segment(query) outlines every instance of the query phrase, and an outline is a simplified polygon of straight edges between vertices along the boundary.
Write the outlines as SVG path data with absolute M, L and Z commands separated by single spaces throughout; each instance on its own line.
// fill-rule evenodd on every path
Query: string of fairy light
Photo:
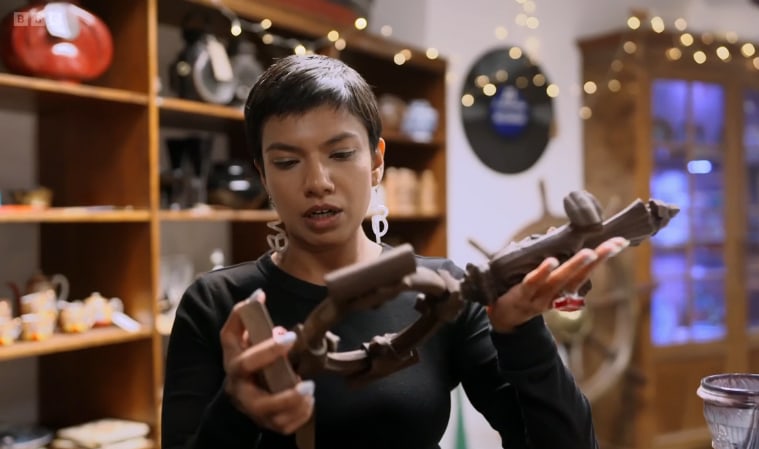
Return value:
M 655 15 L 649 18 L 644 13 L 630 14 L 626 21 L 626 31 L 623 35 L 617 53 L 611 61 L 604 79 L 583 81 L 582 90 L 586 95 L 584 104 L 579 111 L 581 119 L 588 119 L 592 116 L 595 103 L 604 89 L 612 93 L 621 92 L 625 87 L 619 77 L 624 68 L 626 58 L 643 57 L 638 38 L 643 30 L 659 34 L 669 33 L 672 37 L 672 44 L 664 50 L 664 57 L 671 62 L 685 62 L 689 60 L 695 65 L 703 65 L 711 61 L 726 63 L 735 62 L 736 57 L 744 60 L 746 70 L 759 70 L 759 56 L 756 46 L 750 42 L 740 42 L 740 36 L 735 32 L 730 31 L 723 33 L 704 32 L 698 33 L 689 29 L 687 19 L 677 18 L 669 26 L 662 17 Z
M 368 28 L 369 22 L 365 17 L 356 17 L 352 27 L 341 30 L 332 29 L 323 36 L 308 40 L 279 35 L 273 31 L 274 24 L 271 19 L 265 18 L 259 21 L 251 21 L 239 16 L 221 0 L 211 0 L 215 7 L 230 23 L 230 34 L 235 37 L 240 36 L 244 32 L 254 35 L 264 44 L 276 46 L 289 50 L 296 54 L 310 54 L 322 51 L 331 45 L 338 51 L 346 50 L 351 33 L 364 31 Z M 515 16 L 515 25 L 531 30 L 535 30 L 539 27 L 540 22 L 536 14 L 537 6 L 535 0 L 515 0 L 520 6 L 522 11 Z M 392 55 L 395 64 L 402 65 L 420 52 L 405 48 Z M 504 41 L 509 37 L 508 28 L 504 25 L 495 26 L 494 34 L 497 40 Z M 428 47 L 423 52 L 423 56 L 431 60 L 437 59 L 440 55 L 438 49 L 434 47 Z M 392 25 L 382 25 L 379 29 L 380 35 L 386 38 L 392 37 L 393 32 Z M 515 59 L 521 58 L 526 53 L 518 46 L 512 46 L 509 55 Z M 487 81 L 482 86 L 486 95 L 491 96 L 496 93 L 495 85 Z M 546 88 L 549 95 L 553 97 L 558 96 L 558 85 L 549 83 Z M 539 41 L 536 36 L 529 36 L 526 40 L 528 49 L 537 45 Z M 545 78 L 541 75 L 537 75 L 532 81 L 536 84 L 542 86 L 545 82 Z M 518 79 L 517 84 L 525 87 L 529 84 L 526 80 Z
M 572 85 L 570 91 L 577 94 L 584 93 L 584 100 L 578 112 L 580 119 L 588 119 L 592 117 L 593 107 L 603 92 L 617 93 L 628 87 L 632 87 L 632 83 L 624 85 L 621 75 L 629 58 L 643 57 L 639 42 L 639 32 L 647 30 L 660 34 L 667 32 L 672 36 L 672 45 L 664 51 L 666 59 L 672 62 L 690 58 L 695 65 L 704 65 L 711 59 L 728 63 L 739 57 L 745 60 L 747 69 L 759 70 L 759 51 L 752 42 L 739 43 L 739 35 L 734 32 L 727 32 L 720 35 L 709 32 L 697 33 L 689 29 L 685 18 L 677 18 L 669 27 L 664 19 L 657 15 L 647 18 L 647 14 L 631 14 L 626 21 L 626 29 L 603 77 L 593 80 L 584 80 L 578 85 Z M 515 16 L 515 24 L 533 30 L 539 28 L 540 21 L 535 13 L 537 9 L 534 0 L 515 0 L 523 9 Z M 515 86 L 521 89 L 532 87 L 544 88 L 547 96 L 554 98 L 558 97 L 560 90 L 557 84 L 547 84 L 545 76 L 539 73 L 530 79 L 521 75 L 514 80 Z M 505 81 L 509 78 L 509 73 L 496 73 L 495 77 L 484 75 L 479 76 L 474 79 L 475 86 L 486 96 L 494 96 L 498 91 L 493 81 Z M 534 52 L 529 49 L 530 43 L 536 39 L 533 35 L 525 39 L 525 50 L 517 46 L 510 47 L 508 55 L 515 60 Z M 466 93 L 460 99 L 463 106 L 470 107 L 475 103 L 473 94 Z M 504 26 L 498 33 L 500 38 L 505 39 L 507 32 Z
M 540 21 L 537 15 L 537 3 L 532 0 L 514 0 L 520 9 L 514 18 L 515 25 L 527 29 L 524 48 L 517 46 L 510 46 L 508 50 L 508 57 L 516 61 L 526 56 L 532 60 L 539 51 L 539 45 L 540 41 L 537 36 L 533 34 L 540 26 Z M 498 91 L 496 84 L 506 82 L 511 75 L 504 69 L 498 69 L 492 74 L 481 74 L 474 78 L 475 87 L 481 90 L 483 95 L 490 97 L 494 96 Z M 521 74 L 514 79 L 514 85 L 521 89 L 533 86 L 546 89 L 546 94 L 552 98 L 559 96 L 559 86 L 554 83 L 547 83 L 546 77 L 541 73 L 537 73 L 531 79 Z M 498 40 L 504 41 L 508 38 L 509 32 L 506 26 L 501 25 L 495 28 L 495 35 Z M 463 107 L 472 107 L 475 102 L 475 96 L 470 93 L 464 93 L 460 100 Z
M 323 36 L 311 39 L 298 39 L 279 35 L 272 31 L 274 24 L 271 19 L 265 18 L 259 21 L 251 21 L 239 16 L 220 0 L 213 0 L 214 5 L 230 22 L 230 34 L 236 37 L 246 32 L 256 36 L 264 45 L 271 45 L 290 50 L 295 54 L 312 54 L 323 50 L 332 45 L 337 51 L 344 51 L 348 45 L 348 41 L 352 33 L 364 31 L 368 28 L 369 22 L 365 17 L 357 17 L 354 21 L 353 26 L 342 30 L 334 29 L 330 30 Z M 402 65 L 415 56 L 415 52 L 405 47 L 393 55 L 394 64 Z M 424 57 L 433 60 L 439 58 L 439 52 L 436 48 L 430 47 L 424 51 Z M 392 36 L 393 30 L 390 25 L 382 25 L 379 30 L 380 34 L 387 38 Z
M 644 14 L 631 14 L 626 21 L 626 32 L 622 37 L 618 48 L 603 79 L 585 80 L 578 85 L 571 86 L 570 92 L 584 94 L 584 101 L 578 112 L 581 119 L 592 118 L 594 102 L 604 90 L 613 93 L 621 92 L 625 87 L 620 79 L 627 58 L 641 56 L 636 33 L 646 29 L 660 34 L 668 32 L 672 35 L 672 45 L 665 50 L 666 59 L 675 62 L 689 57 L 697 65 L 705 64 L 712 58 L 728 63 L 737 57 L 745 58 L 749 67 L 759 71 L 759 53 L 755 45 L 749 42 L 742 43 L 738 52 L 733 50 L 739 42 L 739 35 L 733 31 L 719 35 L 709 32 L 697 33 L 688 29 L 687 21 L 683 18 L 675 19 L 669 27 L 662 17 L 655 15 L 649 18 Z M 266 45 L 278 46 L 298 54 L 309 54 L 322 51 L 331 46 L 340 52 L 346 49 L 353 33 L 366 31 L 370 22 L 364 17 L 357 17 L 351 27 L 330 30 L 323 36 L 310 39 L 300 39 L 279 35 L 273 31 L 274 23 L 268 17 L 258 21 L 251 21 L 239 16 L 220 0 L 213 0 L 214 6 L 229 20 L 231 36 L 240 36 L 244 31 L 254 36 Z M 514 0 L 520 8 L 514 19 L 515 25 L 528 31 L 524 46 L 510 46 L 509 57 L 516 60 L 526 56 L 536 54 L 539 40 L 533 33 L 540 27 L 536 0 Z M 546 95 L 552 98 L 558 97 L 560 92 L 559 85 L 555 83 L 548 83 L 544 75 L 538 74 L 529 79 L 521 76 L 513 81 L 519 89 L 533 86 L 545 89 Z M 433 60 L 439 58 L 439 51 L 432 46 L 422 50 L 401 49 L 392 56 L 395 64 L 402 65 L 413 58 L 421 56 Z M 496 83 L 508 80 L 509 73 L 498 73 L 476 77 L 475 83 L 487 97 L 497 94 Z M 505 24 L 495 27 L 496 40 L 506 41 L 510 33 Z M 380 35 L 388 39 L 393 33 L 392 25 L 384 25 L 378 28 Z M 463 106 L 467 107 L 475 103 L 472 94 L 464 94 L 460 100 Z

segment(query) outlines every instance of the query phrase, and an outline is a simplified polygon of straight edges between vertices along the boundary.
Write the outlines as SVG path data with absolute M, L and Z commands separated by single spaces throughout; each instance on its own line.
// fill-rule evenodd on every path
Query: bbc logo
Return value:
M 13 12 L 13 22 L 14 26 L 24 27 L 31 26 L 45 26 L 47 21 L 52 23 L 58 20 L 65 20 L 63 14 L 51 11 L 44 11 L 32 12 Z

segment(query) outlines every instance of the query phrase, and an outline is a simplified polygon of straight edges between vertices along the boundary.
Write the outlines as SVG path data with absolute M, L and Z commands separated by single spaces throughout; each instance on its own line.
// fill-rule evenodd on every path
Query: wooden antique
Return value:
M 487 263 L 481 266 L 467 264 L 463 279 L 457 280 L 448 270 L 417 267 L 413 247 L 405 244 L 383 253 L 378 259 L 341 268 L 325 275 L 327 295 L 295 330 L 297 338 L 288 360 L 280 359 L 262 371 L 261 381 L 272 393 L 295 387 L 298 378 L 309 379 L 324 371 L 344 376 L 354 388 L 415 364 L 419 359 L 418 347 L 444 324 L 456 320 L 467 300 L 487 306 L 514 286 L 549 256 L 564 262 L 582 248 L 593 248 L 613 237 L 624 237 L 637 246 L 664 228 L 679 211 L 678 207 L 651 200 L 647 204 L 638 199 L 614 216 L 604 220 L 597 200 L 589 192 L 577 191 L 566 196 L 564 202 L 568 221 L 554 231 L 535 235 L 510 243 L 489 257 Z M 414 308 L 421 314 L 419 318 L 398 332 L 375 336 L 356 350 L 338 353 L 339 336 L 328 332 L 354 311 L 377 308 L 403 291 L 420 292 Z M 240 313 L 252 345 L 271 338 L 274 326 L 263 302 L 259 298 L 260 290 L 255 290 L 246 301 Z M 299 449 L 313 449 L 315 445 L 314 417 L 295 434 Z M 565 308 L 557 299 L 553 308 Z
M 634 346 L 633 364 L 642 375 L 642 382 L 621 381 L 613 391 L 594 404 L 596 427 L 606 448 L 666 449 L 709 448 L 711 443 L 703 412 L 703 401 L 696 394 L 701 379 L 709 375 L 728 372 L 757 372 L 759 368 L 759 127 L 759 61 L 754 44 L 742 42 L 733 37 L 649 25 L 649 18 L 641 17 L 629 29 L 583 39 L 578 43 L 582 54 L 584 155 L 585 188 L 595 193 L 604 205 L 614 197 L 626 202 L 633 198 L 650 196 L 678 204 L 682 209 L 676 221 L 628 257 L 625 270 L 638 286 L 651 286 L 638 291 L 641 323 Z

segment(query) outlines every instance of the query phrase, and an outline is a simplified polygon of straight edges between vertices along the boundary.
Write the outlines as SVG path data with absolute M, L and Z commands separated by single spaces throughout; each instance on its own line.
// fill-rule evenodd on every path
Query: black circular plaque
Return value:
M 482 163 L 499 173 L 510 174 L 520 173 L 530 168 L 540 159 L 549 141 L 553 116 L 552 98 L 548 94 L 549 81 L 539 67 L 531 62 L 518 47 L 506 47 L 489 50 L 474 62 L 465 79 L 461 94 L 461 117 L 466 136 L 473 150 Z

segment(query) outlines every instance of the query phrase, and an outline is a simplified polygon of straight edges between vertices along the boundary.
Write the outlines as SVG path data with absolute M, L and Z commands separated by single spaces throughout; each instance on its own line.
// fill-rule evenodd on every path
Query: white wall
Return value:
M 581 119 L 577 116 L 580 107 L 581 63 L 576 41 L 578 37 L 599 33 L 624 26 L 632 7 L 648 9 L 650 15 L 661 15 L 670 26 L 677 17 L 684 17 L 694 30 L 722 33 L 731 31 L 750 41 L 759 38 L 759 8 L 749 5 L 748 0 L 534 0 L 540 25 L 536 31 L 517 26 L 514 19 L 523 8 L 516 0 L 469 0 L 465 5 L 454 1 L 426 0 L 426 39 L 420 44 L 438 48 L 450 61 L 450 81 L 448 91 L 448 166 L 449 256 L 460 265 L 473 261 L 482 262 L 483 257 L 466 242 L 467 237 L 474 236 L 487 247 L 494 249 L 505 243 L 508 237 L 540 216 L 538 181 L 545 178 L 550 210 L 562 214 L 562 197 L 571 190 L 583 188 Z M 459 115 L 461 82 L 477 57 L 489 49 L 505 45 L 516 45 L 527 49 L 531 57 L 541 65 L 549 80 L 560 87 L 560 95 L 553 101 L 558 132 L 534 167 L 523 174 L 507 176 L 495 173 L 480 163 L 472 151 L 464 134 Z M 465 414 L 469 447 L 480 449 L 500 448 L 500 439 L 470 405 Z M 453 419 L 442 445 L 444 449 L 451 447 L 455 424 Z M 494 30 L 503 25 L 509 30 L 506 40 L 497 40 Z M 491 202 L 494 197 L 504 202 L 496 205 Z M 487 206 L 477 205 L 481 201 L 487 201 Z
M 647 9 L 650 15 L 661 15 L 671 25 L 676 17 L 684 17 L 693 29 L 717 32 L 737 32 L 741 38 L 752 39 L 759 37 L 759 8 L 749 5 L 748 0 L 627 0 L 605 1 L 583 0 L 535 0 L 537 7 L 534 14 L 540 19 L 539 29 L 532 30 L 516 25 L 514 18 L 523 10 L 516 0 L 470 0 L 466 6 L 445 7 L 441 0 L 428 0 L 425 22 L 427 27 L 424 45 L 438 48 L 450 61 L 451 80 L 448 93 L 449 217 L 449 255 L 459 264 L 482 260 L 482 256 L 466 242 L 467 237 L 474 235 L 487 247 L 496 248 L 504 243 L 508 236 L 540 216 L 538 181 L 545 178 L 550 210 L 562 214 L 562 197 L 571 190 L 582 188 L 582 145 L 581 122 L 579 116 L 581 75 L 580 58 L 576 43 L 579 37 L 600 33 L 623 26 L 632 8 Z M 476 158 L 465 137 L 459 115 L 460 105 L 459 98 L 462 80 L 477 57 L 490 48 L 516 45 L 527 49 L 531 57 L 541 65 L 549 80 L 559 86 L 560 94 L 554 101 L 554 111 L 557 122 L 557 135 L 549 144 L 542 158 L 527 172 L 517 175 L 503 175 L 490 170 Z M 498 192 L 503 204 L 484 207 L 477 206 L 477 198 L 490 197 L 489 192 Z M 508 28 L 508 37 L 502 41 L 497 39 L 494 31 L 499 25 Z

